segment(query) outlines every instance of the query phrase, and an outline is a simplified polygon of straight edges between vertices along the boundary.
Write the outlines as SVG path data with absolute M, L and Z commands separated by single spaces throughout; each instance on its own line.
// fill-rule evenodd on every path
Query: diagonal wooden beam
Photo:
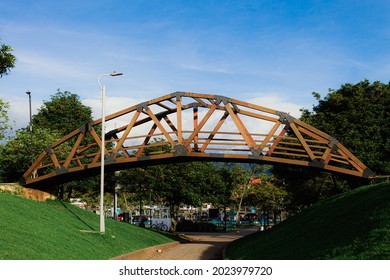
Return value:
M 296 123 L 290 123 L 290 126 L 294 132 L 296 136 L 302 145 L 306 152 L 312 161 L 315 157 L 309 146 L 307 144 L 305 140 L 297 128 L 295 124 Z
M 68 167 L 75 155 L 79 147 L 81 142 L 84 138 L 85 137 L 85 133 L 81 133 L 81 131 L 75 143 L 64 164 L 63 163 L 63 167 L 68 168 Z
M 137 120 L 141 112 L 137 110 L 133 116 L 132 120 L 131 120 L 117 144 L 114 150 L 113 149 L 114 158 L 116 157 L 119 150 L 119 149 L 123 147 L 123 144 L 130 132 Z
M 349 163 L 350 164 L 359 171 L 361 172 L 364 170 L 358 165 L 360 164 L 356 163 L 353 159 L 349 158 L 351 157 L 347 154 L 348 153 L 340 149 L 338 151 L 340 154 L 341 155 L 346 159 Z
M 259 111 L 264 112 L 275 115 L 277 114 L 277 111 L 272 109 L 257 105 L 242 101 L 231 98 L 227 99 L 232 103 L 241 106 Z
M 60 165 L 56 156 L 53 150 L 54 149 L 50 149 L 51 153 L 50 151 L 50 156 L 54 165 L 56 168 L 60 168 Z
M 308 124 L 298 119 L 294 119 L 294 123 L 295 123 L 301 127 L 303 127 L 322 137 L 323 138 L 328 139 L 329 137 L 329 135 L 323 132 Z
M 322 158 L 324 161 L 325 165 L 329 164 L 329 162 L 332 156 L 331 151 L 332 149 L 329 147 L 327 147 L 322 157 Z
M 145 139 L 141 145 L 141 146 L 135 155 L 137 157 L 141 156 L 146 146 L 149 142 L 156 129 L 157 128 L 157 124 L 155 123 L 153 123 L 152 127 L 149 132 Z
M 203 118 L 199 124 L 197 124 L 198 121 L 196 116 L 196 121 L 194 118 L 194 126 L 196 123 L 196 127 L 194 127 L 194 130 L 189 137 L 185 142 L 185 147 L 188 149 L 190 149 L 190 145 L 191 143 L 197 136 L 199 132 L 205 124 L 209 119 L 216 109 L 218 105 L 219 104 L 213 104 L 213 105 L 206 114 Z M 198 116 L 198 114 L 195 115 Z
M 178 133 L 178 130 L 169 118 L 168 116 L 164 116 L 163 118 L 172 130 L 173 132 Z
M 90 130 L 90 132 L 93 138 L 100 148 L 101 150 L 102 144 L 102 140 L 105 145 L 105 140 L 103 139 L 101 140 L 99 136 L 97 134 L 93 127 L 91 127 Z M 101 153 L 97 153 L 94 158 L 92 162 L 92 163 L 96 163 L 99 159 L 101 157 Z M 104 154 L 108 153 L 107 152 L 104 144 Z
M 367 168 L 362 162 L 347 149 L 340 143 L 339 143 L 335 146 L 337 146 L 339 152 L 341 151 L 355 163 L 355 164 L 360 167 L 358 168 L 363 170 L 366 168 Z
M 177 99 L 177 104 L 176 102 L 177 109 L 177 113 L 176 111 L 177 117 L 177 125 L 178 127 L 177 132 L 178 144 L 182 144 L 183 142 L 183 137 L 182 132 L 183 128 L 182 121 L 182 100 L 181 96 L 178 96 Z M 169 123 L 168 123 L 169 125 L 171 124 Z
M 46 157 L 49 154 L 45 151 L 41 153 L 41 154 L 33 164 L 34 165 L 31 165 L 27 171 L 23 174 L 22 178 L 24 178 L 26 180 L 33 172 L 37 171 L 39 165 L 41 165 L 43 161 Z
M 65 142 L 77 135 L 78 135 L 80 131 L 81 130 L 77 129 L 76 130 L 63 137 L 63 138 L 53 143 L 51 146 L 53 149 Z
M 144 109 L 145 113 L 151 118 L 158 127 L 163 134 L 167 140 L 172 146 L 172 147 L 175 146 L 175 142 L 173 140 L 162 125 L 158 119 L 153 113 L 150 109 L 150 108 L 146 106 Z
M 307 129 L 300 126 L 298 126 L 298 130 L 315 139 L 319 141 L 324 143 L 328 143 L 330 141 L 317 134 L 311 131 L 310 131 Z
M 257 149 L 257 145 L 239 117 L 237 113 L 233 111 L 229 104 L 228 103 L 224 105 L 226 109 L 233 120 L 238 130 L 240 131 L 241 135 L 247 144 L 248 148 L 250 149 L 252 148 Z
M 283 138 L 284 136 L 287 132 L 287 131 L 286 127 L 284 127 L 276 138 L 274 142 L 270 148 L 269 149 L 267 153 L 267 156 L 271 156 L 271 155 L 274 151 L 275 149 L 279 144 Z
M 130 158 L 130 155 L 126 149 L 126 146 L 125 148 L 123 144 L 122 147 L 118 150 L 117 154 L 120 152 L 118 151 L 122 151 L 125 158 Z M 118 145 L 119 139 L 117 135 L 118 134 L 114 134 L 112 137 L 115 139 L 116 145 Z
M 208 106 L 209 105 L 205 103 L 207 102 L 204 102 L 201 98 L 197 97 L 199 98 L 194 98 L 194 100 L 195 100 L 204 107 L 207 108 Z
M 202 146 L 200 150 L 202 152 L 204 152 L 207 147 L 212 140 L 215 136 L 218 131 L 229 115 L 226 111 L 225 113 L 221 118 L 213 130 L 209 135 L 207 139 L 203 145 Z
M 172 108 L 166 105 L 161 103 L 162 102 L 157 103 L 157 105 L 161 107 L 163 107 L 161 108 L 168 110 L 166 111 L 172 110 Z
M 199 124 L 198 119 L 199 118 L 198 111 L 198 107 L 194 107 L 193 110 L 193 124 L 194 130 L 198 128 Z M 198 149 L 198 133 L 196 133 L 193 138 L 195 141 L 194 146 L 194 150 L 197 151 Z M 190 152 L 191 150 L 189 143 L 187 146 L 188 151 Z
M 275 122 L 280 118 L 268 116 L 252 112 L 247 111 L 240 109 L 239 112 L 242 115 L 244 115 L 252 117 L 259 119 L 262 119 L 268 121 Z
M 270 140 L 275 134 L 276 130 L 280 127 L 281 123 L 279 120 L 277 120 L 272 128 L 265 138 L 260 146 L 259 145 L 260 150 L 263 150 Z

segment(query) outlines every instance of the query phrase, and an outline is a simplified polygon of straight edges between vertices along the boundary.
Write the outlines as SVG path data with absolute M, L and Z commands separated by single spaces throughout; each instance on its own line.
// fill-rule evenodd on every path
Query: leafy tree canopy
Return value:
M 303 109 L 301 120 L 321 130 L 334 137 L 377 174 L 390 174 L 390 89 L 390 84 L 385 84 L 377 81 L 373 83 L 365 80 L 355 84 L 346 83 L 337 90 L 330 89 L 327 95 L 322 99 L 320 93 L 312 93 L 318 102 L 311 110 Z M 336 194 L 344 192 L 367 183 L 365 180 L 349 176 L 325 173 L 307 169 L 296 168 L 281 166 L 274 166 L 272 171 L 280 180 L 284 180 L 287 191 L 292 195 L 291 204 L 292 210 L 298 210 Z
M 34 129 L 33 138 L 33 145 L 31 145 L 30 133 L 27 128 L 21 129 L 17 131 L 15 137 L 7 142 L 5 145 L 0 148 L 0 177 L 7 182 L 14 182 L 20 179 L 24 172 L 28 169 L 31 164 L 31 152 L 36 155 L 37 152 L 43 151 L 46 147 L 59 139 L 61 137 L 57 133 L 47 129 L 38 127 Z
M 256 208 L 262 209 L 275 210 L 283 210 L 289 200 L 289 194 L 284 188 L 283 184 L 277 181 L 276 177 L 265 174 L 261 174 L 257 179 L 252 182 L 248 191 L 247 199 L 246 204 L 256 206 Z
M 330 89 L 328 94 L 323 100 L 318 93 L 313 93 L 319 103 L 314 107 L 312 112 L 306 109 L 302 111 L 302 120 L 325 132 L 334 137 L 345 146 L 364 163 L 371 169 L 378 174 L 390 174 L 390 83 L 386 84 L 377 81 L 371 84 L 367 79 L 356 84 L 343 84 L 339 90 Z
M 152 203 L 169 206 L 172 219 L 172 225 L 174 231 L 177 221 L 177 214 L 180 205 L 187 205 L 200 206 L 204 199 L 208 198 L 213 190 L 220 186 L 217 186 L 218 180 L 217 173 L 213 164 L 204 162 L 191 162 L 189 163 L 180 163 L 155 166 L 150 166 L 143 168 L 135 168 L 121 171 L 120 178 L 120 184 L 123 192 L 127 191 L 136 193 L 139 201 L 143 201 L 148 202 L 151 197 Z
M 33 118 L 33 126 L 44 127 L 58 131 L 63 136 L 78 128 L 84 124 L 92 121 L 92 109 L 89 107 L 82 104 L 78 95 L 67 91 L 62 92 L 58 89 L 56 94 L 52 95 L 50 101 L 45 101 L 39 110 L 39 111 Z
M 58 89 L 56 94 L 52 95 L 50 101 L 45 101 L 37 114 L 33 116 L 33 131 L 35 131 L 37 127 L 44 129 L 48 129 L 52 131 L 54 135 L 59 135 L 59 137 L 54 141 L 49 144 L 51 144 L 88 122 L 92 122 L 92 109 L 89 107 L 82 104 L 78 95 L 67 91 L 62 92 Z M 97 185 L 97 179 L 94 177 L 67 183 L 58 187 L 58 198 L 67 200 L 71 198 L 74 193 L 79 195 L 85 192 L 93 192 Z M 72 141 L 68 141 L 67 145 L 72 146 Z
M 15 64 L 15 60 L 16 60 L 15 56 L 11 53 L 13 50 L 14 49 L 10 46 L 5 44 L 1 44 L 0 53 L 0 78 L 4 75 L 8 75 L 10 71 L 11 68 L 14 68 Z M 0 41 L 1 43 L 1 38 Z
M 10 181 L 14 181 L 18 180 L 31 164 L 31 154 L 35 158 L 49 146 L 77 128 L 86 123 L 92 121 L 91 112 L 91 108 L 82 104 L 77 94 L 66 91 L 62 92 L 57 89 L 57 93 L 51 96 L 51 100 L 44 102 L 37 114 L 33 116 L 33 142 L 31 145 L 30 135 L 28 129 L 22 129 L 18 131 L 14 139 L 10 140 L 1 150 L 1 154 L 0 171 L 3 180 Z M 86 192 L 93 192 L 97 185 L 96 178 L 88 178 L 86 179 L 72 182 L 59 186 L 58 190 L 58 194 L 61 199 L 69 199 L 74 191 L 78 194 Z M 72 146 L 72 140 L 62 145 L 64 151 Z M 6 111 L 8 104 L 0 103 L 0 111 Z
M 8 115 L 9 103 L 4 101 L 0 98 L 0 141 L 4 139 L 12 128 L 11 124 L 10 123 Z

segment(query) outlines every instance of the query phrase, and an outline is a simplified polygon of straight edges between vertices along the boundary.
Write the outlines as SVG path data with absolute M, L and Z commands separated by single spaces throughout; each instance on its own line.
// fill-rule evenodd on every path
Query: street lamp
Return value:
M 102 105 L 102 123 L 101 144 L 101 188 L 100 192 L 101 196 L 100 203 L 100 233 L 104 234 L 105 233 L 104 212 L 104 170 L 105 140 L 105 86 L 101 86 L 100 79 L 105 76 L 118 76 L 123 75 L 123 73 L 113 72 L 112 73 L 99 75 L 98 80 L 99 88 L 100 86 Z
M 114 195 L 114 219 L 117 220 L 118 220 L 118 215 L 117 211 L 118 205 L 118 193 L 121 189 L 119 182 L 120 171 L 115 171 L 116 182 L 115 186 Z
M 31 100 L 31 93 L 29 90 L 25 93 L 29 96 L 29 114 L 30 120 L 29 124 L 30 136 L 30 149 L 31 163 L 33 166 L 34 160 L 33 151 L 33 147 L 32 130 L 32 117 Z

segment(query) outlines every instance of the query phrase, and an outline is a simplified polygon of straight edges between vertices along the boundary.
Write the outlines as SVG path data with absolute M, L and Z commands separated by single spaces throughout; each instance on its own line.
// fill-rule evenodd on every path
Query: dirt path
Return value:
M 188 243 L 181 243 L 165 249 L 160 250 L 156 250 L 146 258 L 150 260 L 215 260 L 222 259 L 222 254 L 224 247 L 234 240 L 257 231 L 257 227 L 254 228 L 244 229 L 239 232 L 215 233 L 182 233 L 186 236 L 189 237 L 192 241 Z

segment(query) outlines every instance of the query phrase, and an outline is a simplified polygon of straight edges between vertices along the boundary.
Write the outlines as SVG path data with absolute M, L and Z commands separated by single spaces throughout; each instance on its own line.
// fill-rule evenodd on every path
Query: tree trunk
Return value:
M 178 206 L 173 205 L 171 206 L 170 207 L 171 224 L 171 232 L 176 232 L 177 220 L 177 218 Z
M 67 197 L 66 201 L 70 201 L 72 195 L 73 189 L 73 187 L 72 186 L 68 186 L 67 189 Z
M 239 212 L 241 208 L 244 196 L 245 196 L 245 192 L 247 187 L 248 186 L 244 185 L 243 193 L 242 193 L 239 204 L 238 203 L 238 207 L 236 215 L 236 219 L 237 227 L 239 228 L 241 223 L 240 222 L 239 216 Z
M 123 195 L 126 208 L 126 210 L 129 210 L 129 208 L 126 197 L 127 193 L 123 192 L 122 195 Z

